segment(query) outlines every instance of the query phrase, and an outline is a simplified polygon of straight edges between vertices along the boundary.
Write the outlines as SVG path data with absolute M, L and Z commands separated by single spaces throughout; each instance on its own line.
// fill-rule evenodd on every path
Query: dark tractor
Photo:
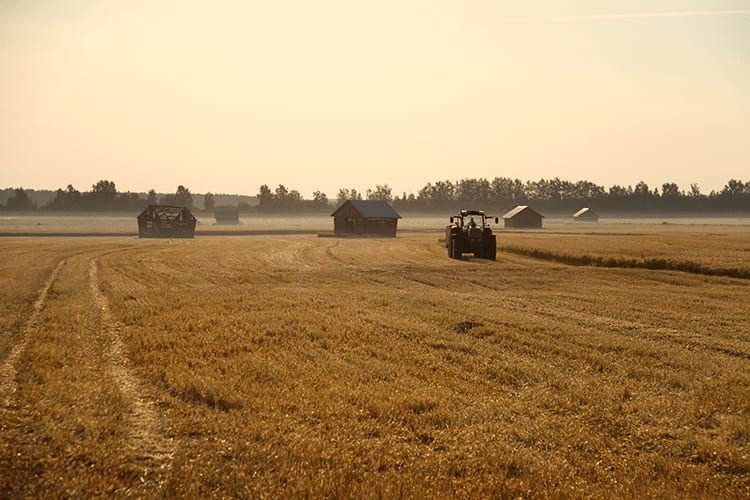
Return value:
M 487 216 L 482 210 L 461 210 L 457 215 L 450 218 L 451 224 L 446 227 L 446 245 L 450 258 L 461 259 L 464 253 L 473 253 L 475 257 L 496 261 L 496 235 L 494 235 L 490 226 L 493 217 Z M 494 222 L 498 224 L 498 218 L 494 216 Z

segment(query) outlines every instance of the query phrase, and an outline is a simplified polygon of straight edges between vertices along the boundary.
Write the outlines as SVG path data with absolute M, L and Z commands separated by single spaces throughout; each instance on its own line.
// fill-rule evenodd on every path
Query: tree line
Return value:
M 520 205 L 532 205 L 540 210 L 556 212 L 576 210 L 584 206 L 599 210 L 614 212 L 620 211 L 635 212 L 666 211 L 680 212 L 705 211 L 734 211 L 750 209 L 750 181 L 729 180 L 721 191 L 713 191 L 708 194 L 702 193 L 698 184 L 691 184 L 689 191 L 682 190 L 676 183 L 663 183 L 660 188 L 652 188 L 643 181 L 628 186 L 614 185 L 607 188 L 585 180 L 573 182 L 557 178 L 523 182 L 518 179 L 496 177 L 491 180 L 484 178 L 477 179 L 469 178 L 454 182 L 447 180 L 427 184 L 416 194 L 407 194 L 391 199 L 394 207 L 406 210 L 442 210 L 476 206 L 491 210 L 505 210 Z
M 681 190 L 676 183 L 664 183 L 660 188 L 652 188 L 642 181 L 633 186 L 613 185 L 608 189 L 589 181 L 571 182 L 557 178 L 523 182 L 518 179 L 496 177 L 491 180 L 484 178 L 467 178 L 456 181 L 445 180 L 427 184 L 416 193 L 393 196 L 392 190 L 387 184 L 377 185 L 363 194 L 355 189 L 341 188 L 336 199 L 337 205 L 347 200 L 384 200 L 389 202 L 397 209 L 407 211 L 435 212 L 473 207 L 496 211 L 506 211 L 518 205 L 532 204 L 536 208 L 553 212 L 571 211 L 587 206 L 596 210 L 632 212 L 667 211 L 678 212 L 725 211 L 740 211 L 750 209 L 750 183 L 733 179 L 727 182 L 722 191 L 703 194 L 697 184 L 691 184 L 689 191 Z M 273 191 L 266 185 L 262 185 L 258 194 L 259 210 L 271 212 L 326 208 L 329 204 L 326 195 L 316 191 L 312 200 L 304 200 L 296 190 L 290 190 L 281 184 Z
M 149 190 L 145 198 L 138 193 L 126 192 L 118 192 L 114 182 L 107 180 L 100 180 L 92 186 L 91 190 L 82 192 L 69 185 L 64 189 L 57 189 L 52 198 L 41 206 L 29 196 L 23 188 L 15 188 L 12 195 L 7 199 L 5 205 L 0 204 L 0 209 L 33 211 L 38 209 L 56 211 L 140 211 L 149 204 L 178 205 L 193 208 L 192 196 L 189 190 L 180 184 L 175 193 L 158 196 L 154 189 Z M 207 194 L 203 202 L 210 201 L 210 193 Z
M 298 191 L 279 184 L 274 190 L 265 184 L 259 187 L 257 207 L 242 202 L 230 207 L 244 211 L 255 210 L 266 213 L 281 212 L 324 212 L 347 200 L 388 200 L 397 210 L 433 212 L 473 207 L 502 212 L 517 205 L 529 204 L 542 211 L 565 212 L 587 206 L 596 210 L 615 212 L 636 212 L 665 211 L 678 212 L 745 211 L 750 209 L 750 182 L 730 179 L 721 190 L 704 194 L 695 183 L 686 192 L 673 182 L 652 188 L 642 181 L 633 186 L 614 185 L 607 189 L 589 181 L 571 182 L 557 178 L 526 182 L 505 177 L 496 177 L 491 180 L 484 178 L 467 178 L 456 181 L 445 180 L 428 183 L 416 193 L 394 196 L 388 184 L 379 184 L 363 193 L 353 188 L 340 188 L 334 201 L 321 191 L 314 191 L 312 199 L 305 199 Z M 0 209 L 9 210 L 94 211 L 139 211 L 149 204 L 177 205 L 195 209 L 189 188 L 179 185 L 174 193 L 159 196 L 152 188 L 144 197 L 137 193 L 118 192 L 114 182 L 100 179 L 89 191 L 81 192 L 69 185 L 64 189 L 58 189 L 50 200 L 40 206 L 21 188 L 14 189 L 12 195 Z M 203 210 L 216 209 L 213 193 L 203 195 Z

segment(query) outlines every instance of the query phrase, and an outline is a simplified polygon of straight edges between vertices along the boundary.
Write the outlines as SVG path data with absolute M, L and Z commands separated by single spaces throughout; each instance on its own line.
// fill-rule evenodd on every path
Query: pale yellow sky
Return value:
M 705 192 L 721 188 L 729 178 L 750 179 L 750 1 L 615 0 L 608 2 L 577 0 L 498 1 L 418 0 L 359 2 L 349 0 L 213 1 L 0 1 L 0 187 L 58 188 L 71 184 L 84 191 L 101 178 L 115 181 L 119 190 L 170 192 L 180 183 L 197 192 L 256 194 L 259 184 L 284 184 L 308 197 L 318 188 L 334 198 L 340 187 L 367 189 L 387 182 L 396 193 L 413 192 L 435 180 L 486 177 L 587 179 L 602 185 L 676 182 L 685 190 L 695 181 Z

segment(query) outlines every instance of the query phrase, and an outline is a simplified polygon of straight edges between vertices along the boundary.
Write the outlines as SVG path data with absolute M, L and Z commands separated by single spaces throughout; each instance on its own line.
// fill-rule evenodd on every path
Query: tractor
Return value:
M 446 228 L 446 246 L 448 250 L 448 257 L 461 260 L 463 253 L 473 253 L 475 257 L 496 261 L 496 235 L 494 235 L 490 226 L 493 217 L 486 215 L 482 210 L 461 210 L 458 214 L 450 218 L 450 224 Z M 498 224 L 498 218 L 494 216 L 494 222 Z

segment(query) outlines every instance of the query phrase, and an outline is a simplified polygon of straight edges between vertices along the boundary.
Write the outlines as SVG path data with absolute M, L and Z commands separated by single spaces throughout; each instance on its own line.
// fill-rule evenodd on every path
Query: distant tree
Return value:
M 643 181 L 639 181 L 636 185 L 634 189 L 633 194 L 638 197 L 647 197 L 651 196 L 650 187 Z
M 209 211 L 214 209 L 215 205 L 215 203 L 213 195 L 211 192 L 207 192 L 204 196 L 204 210 Z
M 368 200 L 392 201 L 391 188 L 388 184 L 380 185 L 378 184 L 374 190 L 368 189 L 366 192 L 366 196 Z
M 662 197 L 669 198 L 675 198 L 682 195 L 681 191 L 679 189 L 678 185 L 674 183 L 664 183 L 662 186 Z
M 115 206 L 116 210 L 123 211 L 142 210 L 146 204 L 145 200 L 137 193 L 129 192 L 122 192 L 117 195 Z
M 618 185 L 614 185 L 609 189 L 608 196 L 611 198 L 623 198 L 628 196 L 632 194 L 632 188 L 630 187 L 626 188 Z
M 289 190 L 284 201 L 286 201 L 288 205 L 294 205 L 294 204 L 303 200 L 303 198 L 299 192 L 300 191 L 294 190 Z
M 6 209 L 11 210 L 36 210 L 36 205 L 29 197 L 23 188 L 19 187 L 14 189 L 14 194 L 7 200 L 6 205 Z
M 337 201 L 340 203 L 349 200 L 362 200 L 362 196 L 358 193 L 356 189 L 352 188 L 352 189 L 341 188 L 337 196 Z
M 690 192 L 689 196 L 693 197 L 694 198 L 702 197 L 699 185 L 696 183 L 692 183 L 690 186 Z
M 329 201 L 325 193 L 323 193 L 320 191 L 315 191 L 313 194 L 313 205 L 320 208 L 327 208 L 329 204 Z
M 70 184 L 64 189 L 58 189 L 54 198 L 47 203 L 46 208 L 52 210 L 79 210 L 83 208 L 82 203 L 82 194 Z
M 479 179 L 471 179 L 467 178 L 459 181 L 456 190 L 456 199 L 465 204 L 478 204 L 483 206 L 491 199 L 492 191 L 490 183 L 487 179 L 483 178 Z
M 456 200 L 456 196 L 457 188 L 455 184 L 448 180 L 444 181 L 437 181 L 434 185 L 429 183 L 420 190 L 417 197 L 425 208 L 434 209 L 444 209 L 451 208 Z
M 275 198 L 279 200 L 283 200 L 287 197 L 289 192 L 287 188 L 282 184 L 279 184 L 277 188 L 275 189 L 274 194 Z
M 727 183 L 721 192 L 722 195 L 728 195 L 730 196 L 743 194 L 745 191 L 745 186 L 741 180 L 730 179 Z
M 181 185 L 179 185 L 175 194 L 175 204 L 179 206 L 183 206 L 189 208 L 193 208 L 193 201 L 189 189 Z
M 571 199 L 576 199 L 580 200 L 587 199 L 595 199 L 604 197 L 606 193 L 604 187 L 600 186 L 588 181 L 577 181 L 573 187 L 573 191 L 569 197 Z
M 156 205 L 158 202 L 157 194 L 154 189 L 150 189 L 147 194 L 147 204 L 152 205 Z
M 92 190 L 88 193 L 84 193 L 84 198 L 88 201 L 87 205 L 91 208 L 96 209 L 113 209 L 115 205 L 115 201 L 117 194 L 115 183 L 107 180 L 101 180 L 92 186 Z
M 259 209 L 264 210 L 270 209 L 273 201 L 273 194 L 267 184 L 260 185 L 259 192 L 257 196 L 259 203 Z

